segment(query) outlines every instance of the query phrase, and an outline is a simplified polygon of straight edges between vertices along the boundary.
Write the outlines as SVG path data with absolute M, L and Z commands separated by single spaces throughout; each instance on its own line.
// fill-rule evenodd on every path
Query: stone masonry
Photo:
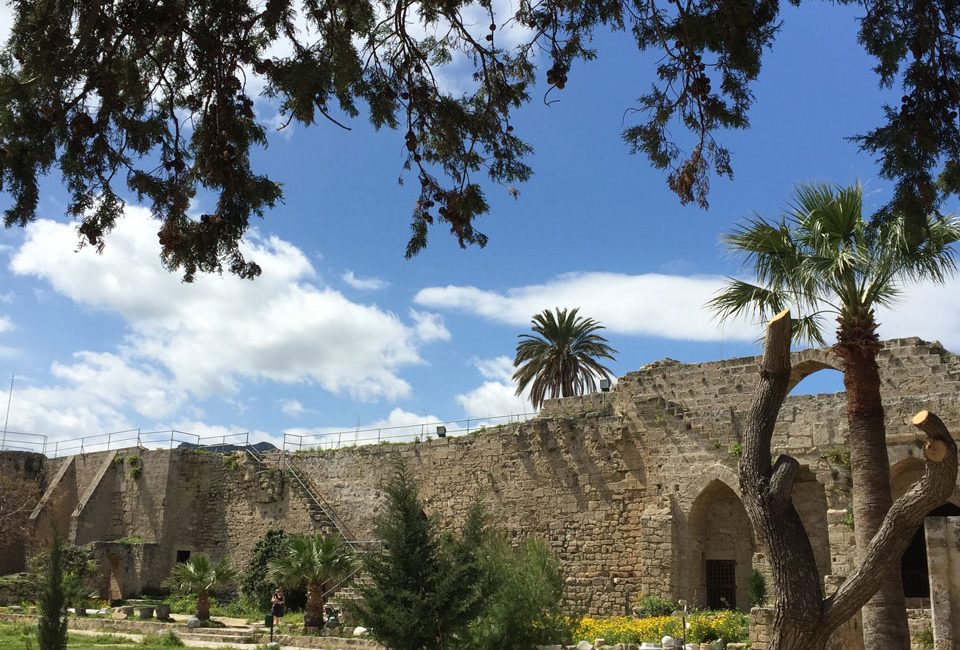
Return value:
M 482 500 L 493 522 L 513 538 L 541 537 L 562 562 L 567 582 L 566 597 L 570 611 L 595 614 L 623 613 L 644 594 L 686 599 L 696 605 L 723 603 L 747 611 L 750 607 L 748 585 L 753 570 L 766 574 L 766 561 L 753 536 L 740 501 L 736 470 L 745 416 L 756 380 L 758 358 L 744 358 L 688 365 L 666 359 L 624 376 L 610 392 L 548 402 L 539 416 L 527 422 L 416 444 L 371 446 L 267 456 L 264 467 L 243 454 L 223 455 L 183 451 L 130 450 L 47 461 L 43 467 L 48 489 L 34 514 L 37 525 L 55 520 L 68 527 L 75 542 L 130 542 L 156 546 L 140 560 L 141 572 L 119 568 L 137 564 L 117 554 L 114 587 L 124 593 L 160 582 L 181 551 L 227 555 L 242 566 L 257 539 L 273 524 L 294 531 L 318 529 L 315 504 L 281 467 L 288 462 L 308 483 L 352 539 L 370 540 L 384 485 L 396 460 L 403 460 L 419 480 L 428 511 L 449 528 L 458 528 L 474 500 Z M 780 413 L 774 446 L 797 457 L 803 468 L 793 494 L 823 575 L 845 576 L 854 562 L 844 396 L 840 394 L 789 397 Z M 937 412 L 956 435 L 960 432 L 960 361 L 937 344 L 914 339 L 885 341 L 880 357 L 894 493 L 903 493 L 922 469 L 917 433 L 908 421 L 921 407 Z M 795 382 L 822 368 L 839 368 L 838 360 L 826 350 L 810 350 L 794 354 Z M 139 457 L 140 473 L 132 472 L 130 456 Z M 960 506 L 960 490 L 951 501 Z

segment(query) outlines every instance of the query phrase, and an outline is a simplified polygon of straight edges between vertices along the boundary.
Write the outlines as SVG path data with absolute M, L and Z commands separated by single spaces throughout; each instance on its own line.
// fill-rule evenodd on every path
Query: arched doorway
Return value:
M 930 598 L 925 532 L 925 523 L 917 531 L 901 560 L 901 573 L 905 598 Z M 935 517 L 956 516 L 960 515 L 960 507 L 949 502 L 928 513 L 927 517 Z
M 715 479 L 706 486 L 694 502 L 689 515 L 692 548 L 687 556 L 691 563 L 691 573 L 690 596 L 694 603 L 710 609 L 749 609 L 749 586 L 752 569 L 753 539 L 750 524 L 742 504 L 736 493 L 722 481 Z

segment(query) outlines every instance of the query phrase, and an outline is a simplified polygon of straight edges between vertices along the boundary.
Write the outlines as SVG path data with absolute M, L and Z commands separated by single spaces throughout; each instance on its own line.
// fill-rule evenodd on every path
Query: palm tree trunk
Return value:
M 957 446 L 940 418 L 926 410 L 914 415 L 913 424 L 927 436 L 923 451 L 925 466 L 924 476 L 888 510 L 878 531 L 836 593 L 825 599 L 811 546 L 799 515 L 792 502 L 794 480 L 800 467 L 796 459 L 782 454 L 774 464 L 771 458 L 771 443 L 778 415 L 789 384 L 791 326 L 788 312 L 781 312 L 768 325 L 760 376 L 746 422 L 743 453 L 739 465 L 739 476 L 744 505 L 753 528 L 770 560 L 775 592 L 773 632 L 768 650 L 823 650 L 831 633 L 864 606 L 883 580 L 884 575 L 899 565 L 899 559 L 928 511 L 953 493 L 957 477 Z M 894 646 L 878 645 L 868 639 L 867 650 L 879 650 Z
M 844 384 L 846 389 L 853 492 L 852 499 L 855 537 L 858 554 L 861 558 L 880 527 L 892 501 L 883 409 L 880 394 L 880 379 L 876 359 L 876 347 L 871 345 L 839 344 L 835 349 L 845 362 Z M 882 648 L 886 650 L 909 650 L 910 642 L 901 577 L 898 571 L 891 569 L 883 580 L 879 591 L 862 609 L 865 648 Z
M 201 590 L 197 595 L 197 618 L 202 621 L 206 621 L 210 619 L 210 604 L 209 595 L 206 590 Z
M 324 607 L 322 584 L 316 581 L 308 581 L 307 600 L 304 615 L 304 627 L 311 627 L 322 628 L 324 624 L 323 615 L 323 605 Z

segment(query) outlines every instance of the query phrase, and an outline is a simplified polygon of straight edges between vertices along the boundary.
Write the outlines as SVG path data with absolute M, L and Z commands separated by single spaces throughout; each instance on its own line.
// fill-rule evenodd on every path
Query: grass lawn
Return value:
M 68 650 L 171 650 L 171 648 L 186 647 L 169 633 L 162 635 L 146 635 L 140 643 L 115 635 L 107 634 L 87 635 L 68 633 Z M 39 650 L 36 635 L 36 629 L 34 625 L 10 623 L 0 623 L 0 650 Z

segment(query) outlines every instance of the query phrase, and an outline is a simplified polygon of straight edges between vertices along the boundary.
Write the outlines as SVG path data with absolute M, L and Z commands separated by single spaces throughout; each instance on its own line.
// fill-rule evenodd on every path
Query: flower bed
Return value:
M 624 643 L 659 643 L 663 636 L 681 637 L 681 618 L 667 616 L 644 618 L 620 616 L 600 618 L 585 617 L 580 620 L 574 630 L 575 639 L 591 640 L 597 638 L 603 638 L 607 644 Z M 686 617 L 687 626 L 686 641 L 694 643 L 710 642 L 718 639 L 728 643 L 748 641 L 748 628 L 746 615 L 737 611 L 693 612 Z

